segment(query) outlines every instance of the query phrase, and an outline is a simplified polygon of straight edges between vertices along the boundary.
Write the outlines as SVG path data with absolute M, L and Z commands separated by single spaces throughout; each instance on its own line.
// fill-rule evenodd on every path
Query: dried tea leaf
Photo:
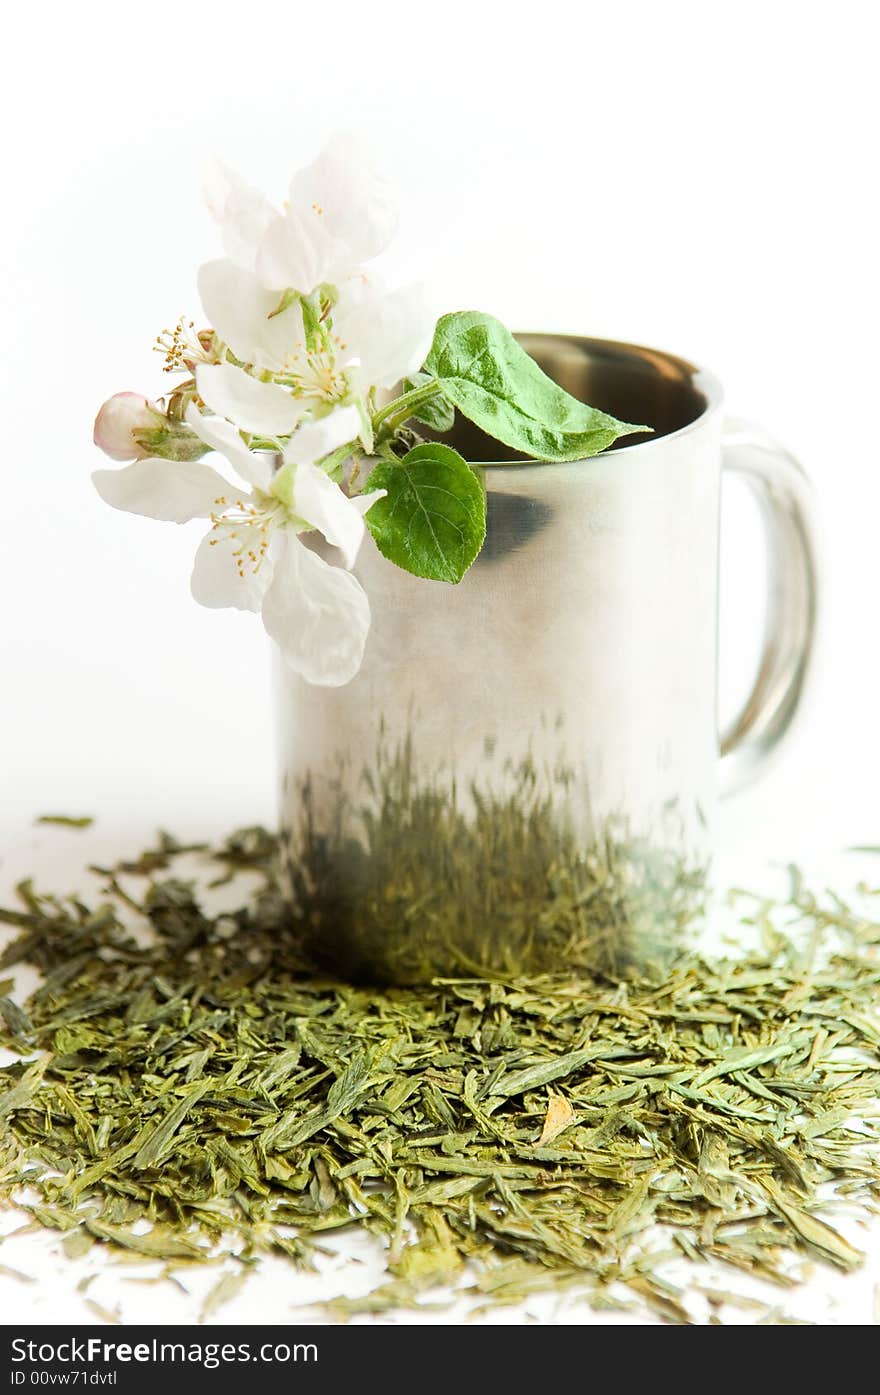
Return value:
M 61 1242 L 61 1248 L 68 1259 L 74 1260 L 88 1253 L 94 1245 L 94 1238 L 84 1227 L 66 1233 Z
M 14 1036 L 25 1037 L 31 1030 L 31 1023 L 26 1013 L 10 997 L 0 997 L 0 1014 L 9 1032 Z
M 211 1287 L 204 1299 L 198 1321 L 203 1322 L 218 1311 L 224 1306 L 238 1296 L 252 1271 L 244 1266 L 237 1270 L 224 1272 Z
M 175 1134 L 185 1118 L 206 1093 L 214 1087 L 213 1080 L 201 1080 L 191 1086 L 168 1111 L 158 1126 L 146 1128 L 138 1137 L 138 1149 L 131 1163 L 135 1168 L 144 1169 L 156 1167 L 172 1148 Z
M 493 1086 L 493 1097 L 499 1100 L 521 1095 L 554 1081 L 571 1075 L 585 1065 L 603 1056 L 602 1047 L 594 1046 L 545 1060 L 540 1063 L 506 1075 Z M 626 1053 L 609 1048 L 607 1059 Z
M 766 1179 L 762 1185 L 773 1206 L 807 1244 L 842 1268 L 850 1270 L 860 1267 L 864 1259 L 864 1253 L 851 1245 L 833 1228 L 783 1196 L 778 1188 Z
M 127 1230 L 120 1226 L 110 1225 L 90 1217 L 85 1222 L 88 1229 L 96 1238 L 111 1242 L 115 1245 L 152 1259 L 206 1258 L 208 1251 L 184 1237 L 156 1227 L 144 1233 Z
M 667 1292 L 648 1276 L 636 1276 L 629 1280 L 629 1287 L 642 1296 L 648 1304 L 664 1322 L 679 1324 L 691 1324 L 692 1318 L 675 1293 Z
M 85 1306 L 89 1308 L 95 1315 L 98 1319 L 109 1324 L 117 1325 L 121 1323 L 122 1319 L 118 1311 L 109 1309 L 91 1297 L 86 1297 L 84 1300 Z
M 405 1280 L 419 1288 L 429 1287 L 433 1284 L 445 1284 L 457 1277 L 463 1266 L 463 1258 L 456 1244 L 452 1232 L 439 1212 L 425 1212 L 423 1219 L 428 1232 L 425 1238 L 405 1247 L 397 1261 L 389 1264 L 391 1271 L 399 1278 Z
M 75 816 L 46 814 L 38 817 L 36 823 L 40 825 L 53 825 L 82 830 L 91 827 L 95 821 L 94 816 Z
M 19 1076 L 13 1075 L 12 1071 L 0 1073 L 0 1081 L 3 1081 L 3 1076 L 16 1080 L 16 1084 L 9 1084 L 0 1096 L 0 1121 L 35 1104 L 35 1099 L 49 1060 L 36 1061 Z
M 552 1092 L 549 1096 L 547 1110 L 540 1135 L 537 1141 L 538 1146 L 547 1145 L 559 1136 L 569 1125 L 575 1117 L 573 1108 L 566 1098 Z

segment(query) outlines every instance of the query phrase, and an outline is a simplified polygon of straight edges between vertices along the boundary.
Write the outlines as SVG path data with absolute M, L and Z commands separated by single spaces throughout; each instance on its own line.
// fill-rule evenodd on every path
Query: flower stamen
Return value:
M 276 503 L 263 504 L 238 498 L 229 506 L 224 495 L 214 501 L 224 512 L 210 514 L 211 534 L 208 545 L 213 546 L 220 542 L 235 542 L 230 554 L 239 576 L 243 581 L 248 574 L 257 575 L 268 553 L 272 532 L 283 523 L 283 511 Z
M 213 330 L 195 332 L 195 323 L 182 315 L 173 330 L 164 330 L 156 339 L 153 349 L 165 355 L 164 371 L 169 373 L 184 371 L 192 372 L 197 363 L 214 363 L 214 356 L 212 352 Z
M 349 381 L 345 370 L 337 364 L 335 346 L 345 348 L 337 338 L 333 347 L 309 350 L 301 342 L 285 355 L 282 372 L 294 394 L 318 399 L 329 404 L 344 402 L 349 390 Z

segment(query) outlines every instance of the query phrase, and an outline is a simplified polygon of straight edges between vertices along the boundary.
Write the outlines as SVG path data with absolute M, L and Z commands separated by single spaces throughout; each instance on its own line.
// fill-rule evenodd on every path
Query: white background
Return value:
M 334 126 L 355 126 L 373 141 L 397 180 L 403 212 L 401 251 L 408 269 L 433 279 L 444 306 L 485 308 L 517 328 L 570 331 L 659 345 L 709 366 L 724 381 L 731 410 L 762 422 L 800 457 L 816 484 L 825 556 L 822 647 L 811 702 L 794 737 L 760 786 L 725 805 L 721 849 L 731 865 L 792 857 L 819 868 L 849 841 L 880 841 L 877 636 L 878 370 L 876 24 L 871 3 L 769 0 L 498 4 L 209 3 L 117 4 L 22 6 L 4 21 L 3 214 L 0 224 L 3 662 L 0 730 L 1 884 L 31 857 L 47 882 L 100 847 L 133 848 L 159 823 L 191 834 L 274 817 L 274 776 L 266 640 L 253 616 L 199 610 L 188 596 L 188 571 L 198 533 L 108 512 L 91 490 L 91 422 L 102 399 L 122 388 L 157 395 L 165 386 L 151 340 L 183 312 L 196 316 L 195 267 L 218 251 L 217 233 L 200 201 L 200 171 L 218 153 L 280 200 L 289 171 L 310 159 Z M 731 497 L 725 531 L 721 706 L 729 709 L 744 688 L 760 617 L 761 543 L 747 504 Z M 51 809 L 100 814 L 99 829 L 67 852 L 31 831 L 33 814 Z M 27 1314 L 33 1292 L 13 1285 L 2 1311 Z

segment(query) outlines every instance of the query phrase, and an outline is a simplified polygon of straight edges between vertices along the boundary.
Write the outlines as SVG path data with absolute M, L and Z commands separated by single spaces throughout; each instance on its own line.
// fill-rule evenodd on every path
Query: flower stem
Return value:
M 386 432 L 393 433 L 411 417 L 416 409 L 432 399 L 441 391 L 439 383 L 433 380 L 405 393 L 385 405 L 373 416 L 372 423 L 374 432 L 378 432 L 380 427 L 384 427 Z

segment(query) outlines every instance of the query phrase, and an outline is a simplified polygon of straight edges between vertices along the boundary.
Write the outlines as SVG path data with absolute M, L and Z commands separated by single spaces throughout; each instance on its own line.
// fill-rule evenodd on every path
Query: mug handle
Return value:
M 725 424 L 722 443 L 723 469 L 737 475 L 749 486 L 760 507 L 767 548 L 767 601 L 761 655 L 754 684 L 743 706 L 720 737 L 720 791 L 723 797 L 741 788 L 759 774 L 789 728 L 800 704 L 813 653 L 817 612 L 817 554 L 812 487 L 797 460 L 764 432 L 748 423 L 729 419 Z

